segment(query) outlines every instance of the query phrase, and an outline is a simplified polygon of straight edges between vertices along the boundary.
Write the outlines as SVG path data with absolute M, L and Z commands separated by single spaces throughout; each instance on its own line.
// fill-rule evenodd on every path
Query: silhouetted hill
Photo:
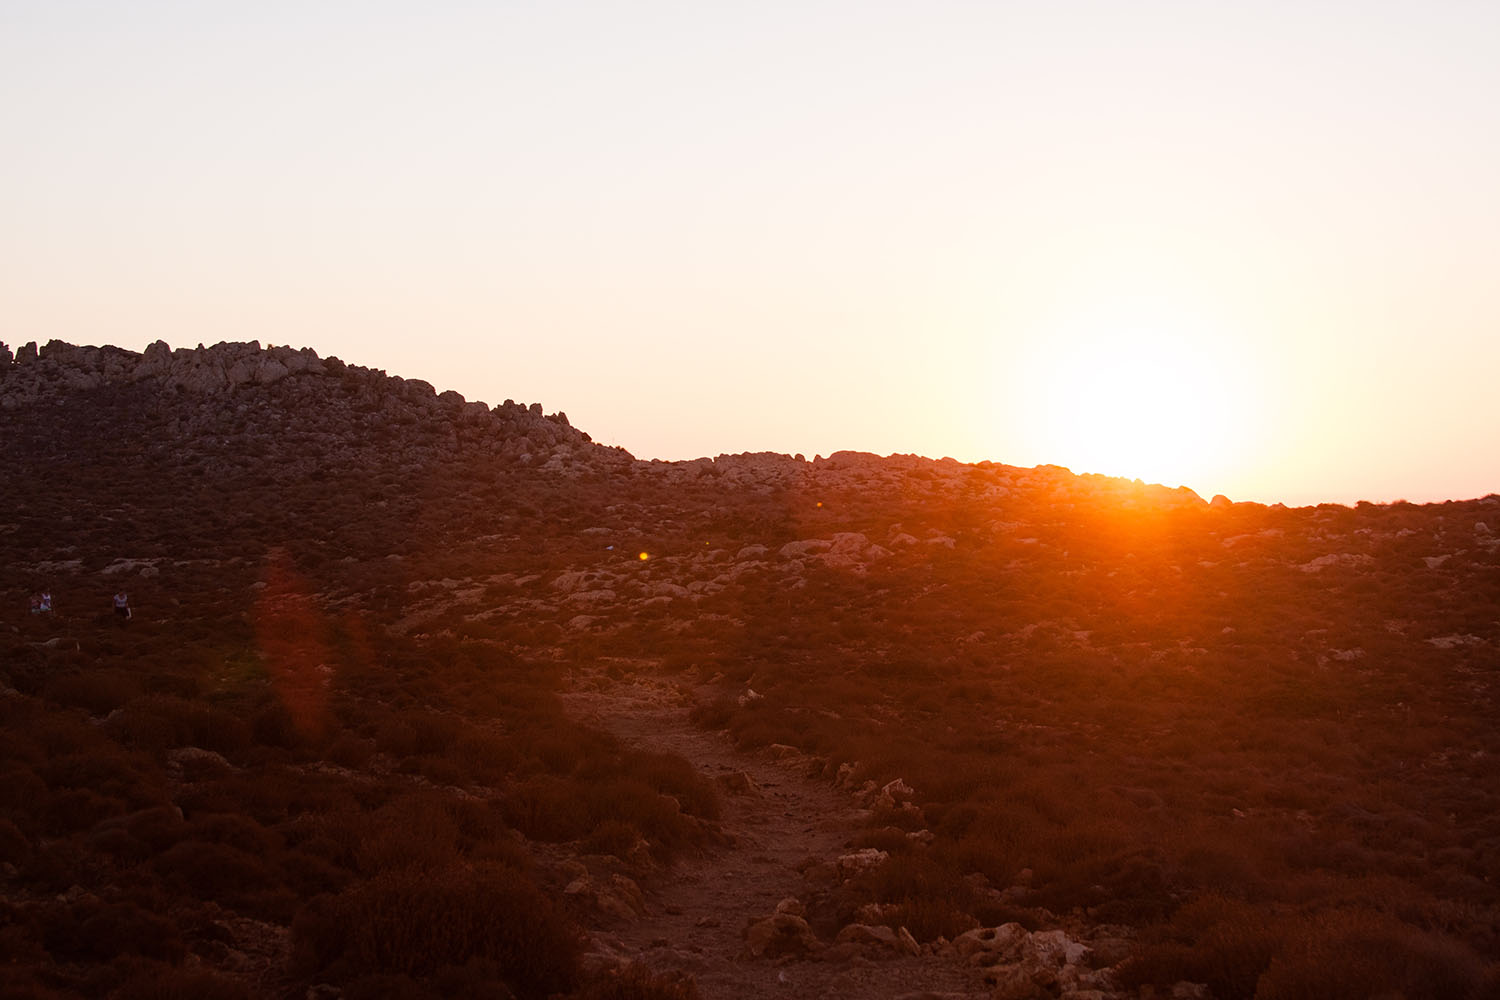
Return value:
M 170 995 L 521 996 L 692 996 L 674 969 L 744 997 L 777 993 L 764 959 L 795 962 L 825 996 L 887 996 L 981 967 L 995 996 L 1160 996 L 1182 980 L 1220 997 L 1481 995 L 1500 956 L 1500 792 L 1494 682 L 1500 655 L 1500 496 L 1434 505 L 1267 507 L 1065 470 L 843 452 L 814 460 L 760 453 L 664 464 L 603 447 L 539 405 L 488 405 L 306 351 L 241 344 L 141 353 L 57 344 L 0 353 L 1 614 L 0 857 L 6 995 Z M 741 953 L 715 958 L 714 920 L 674 932 L 708 937 L 650 945 L 684 858 L 743 866 L 736 853 L 754 780 L 717 782 L 638 724 L 627 741 L 575 716 L 580 697 L 608 705 L 631 685 L 657 691 L 745 753 L 852 799 L 864 819 L 843 853 L 789 871 L 791 905 L 752 915 Z M 126 590 L 135 617 L 116 619 L 110 595 Z M 55 610 L 31 615 L 27 596 L 47 590 Z

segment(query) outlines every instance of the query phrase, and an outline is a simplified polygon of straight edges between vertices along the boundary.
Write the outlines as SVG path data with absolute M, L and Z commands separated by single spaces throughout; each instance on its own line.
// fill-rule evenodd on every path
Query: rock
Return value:
M 855 916 L 857 923 L 876 925 L 877 924 L 884 924 L 888 917 L 900 909 L 900 904 L 865 903 L 856 909 Z
M 800 868 L 803 879 L 808 886 L 819 889 L 825 889 L 832 888 L 840 884 L 841 880 L 837 864 L 833 862 L 821 861 L 816 861 Z
M 1021 947 L 1021 958 L 1023 962 L 1030 962 L 1051 968 L 1059 968 L 1065 965 L 1076 965 L 1088 955 L 1089 949 L 1085 944 L 1071 940 L 1063 930 L 1050 930 L 1031 933 Z
M 804 904 L 794 897 L 785 897 L 777 905 L 774 912 L 777 914 L 788 914 L 800 917 L 805 916 L 806 910 Z
M 731 795 L 758 795 L 762 793 L 760 787 L 750 775 L 742 770 L 718 775 L 715 780 L 720 789 Z
M 1094 938 L 1089 944 L 1091 949 L 1090 962 L 1099 967 L 1115 966 L 1127 959 L 1132 953 L 1131 943 L 1127 938 L 1112 936 Z
M 598 882 L 588 875 L 576 876 L 563 890 L 565 896 L 578 900 L 604 915 L 626 921 L 634 921 L 647 913 L 643 894 L 638 885 L 629 877 L 613 873 L 607 882 Z
M 1044 974 L 1036 978 L 1030 969 L 1017 965 L 1001 965 L 985 970 L 985 980 L 993 986 L 992 1000 L 1051 1000 L 1056 995 L 1051 988 L 1055 983 L 1055 976 Z
M 804 918 L 791 914 L 779 913 L 751 924 L 745 932 L 746 952 L 751 958 L 774 958 L 784 956 L 806 956 L 817 952 L 822 946 Z
M 1209 504 L 1211 509 L 1215 509 L 1222 510 L 1231 508 L 1233 505 L 1229 498 L 1221 494 L 1214 495 Z
M 832 541 L 824 539 L 808 539 L 785 543 L 777 552 L 782 558 L 789 559 L 825 552 L 832 547 Z
M 921 948 L 906 928 L 893 929 L 889 926 L 855 923 L 841 929 L 834 942 L 839 945 L 848 944 L 858 945 L 865 952 L 873 951 L 877 954 L 890 955 L 903 955 L 914 957 L 921 955 Z
M 1206 984 L 1195 983 L 1187 981 L 1179 981 L 1171 987 L 1170 997 L 1174 1000 L 1209 1000 L 1211 995 Z
M 888 852 L 875 848 L 865 848 L 840 856 L 837 861 L 837 868 L 840 879 L 845 881 L 878 867 L 888 859 Z
M 1337 553 L 1322 556 L 1300 565 L 1298 569 L 1305 573 L 1316 573 L 1332 566 L 1359 567 L 1373 566 L 1374 561 L 1372 557 L 1366 554 Z
M 993 964 L 998 961 L 1019 959 L 1023 944 L 1028 939 L 1028 933 L 1020 923 L 1012 922 L 990 928 L 978 928 L 965 932 L 954 939 L 953 945 L 959 956 L 974 964 Z

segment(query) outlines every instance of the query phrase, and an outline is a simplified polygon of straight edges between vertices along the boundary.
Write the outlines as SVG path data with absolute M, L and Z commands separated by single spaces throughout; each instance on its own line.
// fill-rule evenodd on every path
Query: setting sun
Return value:
M 1058 323 L 1035 345 L 1021 365 L 1021 396 L 1012 401 L 1039 423 L 1030 430 L 1052 462 L 1080 472 L 1095 472 L 1163 483 L 1212 489 L 1220 471 L 1245 460 L 1258 419 L 1251 366 L 1233 351 L 1234 338 L 1207 319 L 1168 315 L 1164 310 L 1120 307 L 1094 310 Z

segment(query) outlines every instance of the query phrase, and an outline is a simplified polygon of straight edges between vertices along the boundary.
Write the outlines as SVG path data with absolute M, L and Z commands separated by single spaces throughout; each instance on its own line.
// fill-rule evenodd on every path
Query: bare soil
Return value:
M 701 693 L 643 673 L 617 679 L 595 671 L 573 675 L 565 700 L 579 721 L 610 731 L 632 748 L 680 754 L 710 779 L 742 772 L 752 780 L 756 789 L 743 794 L 724 793 L 721 825 L 729 843 L 680 859 L 642 882 L 649 910 L 644 918 L 598 933 L 599 944 L 658 970 L 678 969 L 695 977 L 703 1000 L 818 996 L 827 1000 L 914 997 L 968 998 L 989 996 L 978 971 L 932 955 L 824 958 L 750 958 L 745 951 L 744 928 L 774 912 L 779 901 L 791 896 L 805 901 L 809 890 L 801 874 L 809 859 L 832 862 L 848 850 L 866 815 L 847 792 L 810 773 L 810 759 L 800 755 L 774 759 L 770 754 L 739 752 L 725 733 L 702 731 L 688 717 Z

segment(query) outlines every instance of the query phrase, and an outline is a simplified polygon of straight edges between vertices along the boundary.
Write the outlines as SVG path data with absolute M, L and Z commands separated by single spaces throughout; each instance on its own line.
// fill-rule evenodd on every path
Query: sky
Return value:
M 1073 468 L 1285 504 L 1470 498 L 1500 491 L 1500 8 L 1494 2 L 1001 2 L 442 2 L 0 1 L 0 340 L 187 347 L 237 339 L 306 347 L 488 401 L 536 402 L 636 457 L 674 459 L 758 450 L 824 455 L 842 449 Z

